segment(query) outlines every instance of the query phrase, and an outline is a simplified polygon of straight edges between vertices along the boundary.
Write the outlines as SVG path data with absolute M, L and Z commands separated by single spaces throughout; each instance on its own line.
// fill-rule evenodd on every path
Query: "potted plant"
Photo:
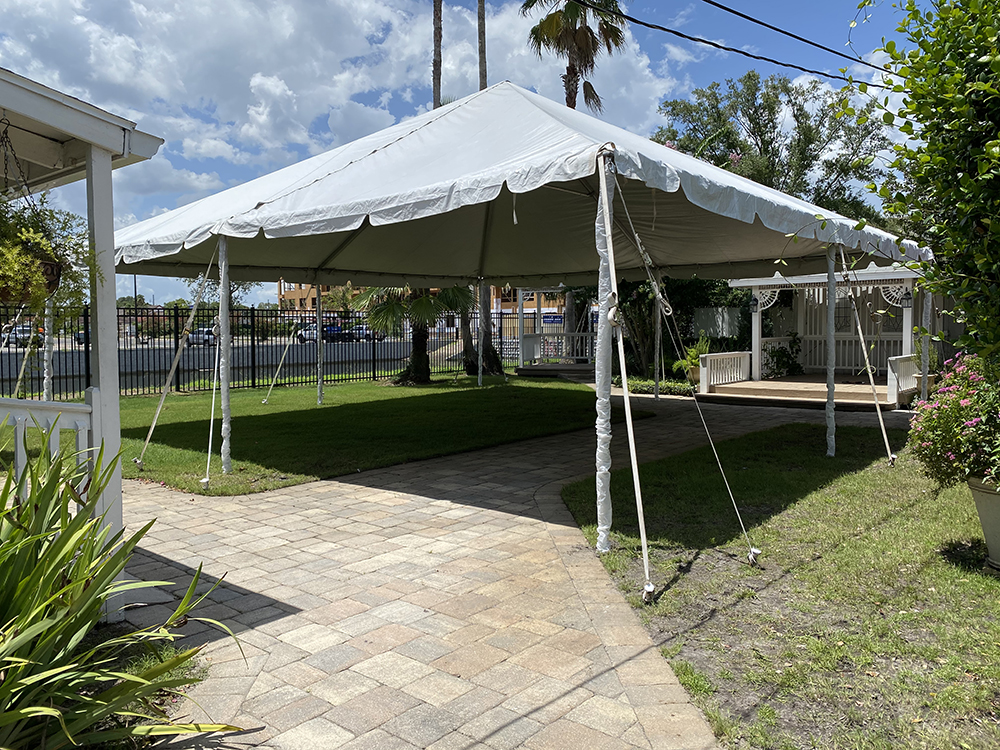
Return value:
M 925 402 L 919 402 L 912 420 L 908 443 L 927 474 L 944 487 L 965 480 L 972 491 L 988 548 L 988 565 L 1000 570 L 1000 357 L 987 358 L 961 353 L 946 363 L 940 386 Z
M 6 204 L 0 210 L 0 304 L 27 304 L 34 309 L 40 308 L 48 296 L 55 292 L 58 287 L 63 266 L 50 238 L 43 213 L 31 206 L 13 206 Z
M 684 358 L 679 360 L 674 363 L 673 368 L 676 373 L 685 373 L 691 382 L 697 384 L 700 380 L 700 356 L 709 353 L 710 343 L 707 337 L 702 333 L 694 346 L 687 347 Z

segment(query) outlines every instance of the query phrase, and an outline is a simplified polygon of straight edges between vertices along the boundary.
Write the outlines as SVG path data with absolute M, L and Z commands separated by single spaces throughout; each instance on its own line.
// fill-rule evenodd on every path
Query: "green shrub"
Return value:
M 85 639 L 122 592 L 163 583 L 126 581 L 120 578 L 128 559 L 153 522 L 126 539 L 121 532 L 111 535 L 101 518 L 92 518 L 101 490 L 105 487 L 113 467 L 90 474 L 76 466 L 76 457 L 58 453 L 51 458 L 44 454 L 30 463 L 19 478 L 8 467 L 0 494 L 0 748 L 7 750 L 57 750 L 75 745 L 89 745 L 123 738 L 234 730 L 227 725 L 175 724 L 153 701 L 165 692 L 175 692 L 193 680 L 170 675 L 171 671 L 191 661 L 200 649 L 194 647 L 152 664 L 136 674 L 128 674 L 119 666 L 127 650 L 175 639 L 171 629 L 181 624 L 201 599 L 195 600 L 200 567 L 173 615 L 163 624 L 112 637 L 92 646 Z M 103 455 L 97 456 L 96 465 L 101 467 Z
M 661 380 L 659 389 L 660 395 L 693 396 L 696 388 L 688 381 L 668 380 Z M 639 379 L 630 377 L 628 381 L 629 391 L 634 394 L 653 394 L 655 390 L 655 380 Z M 620 376 L 616 376 L 611 380 L 616 387 L 621 387 L 622 381 Z

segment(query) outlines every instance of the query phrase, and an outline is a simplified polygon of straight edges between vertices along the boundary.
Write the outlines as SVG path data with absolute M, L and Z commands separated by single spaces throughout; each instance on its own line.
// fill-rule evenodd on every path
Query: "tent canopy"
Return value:
M 605 146 L 613 151 L 623 201 L 653 264 L 669 275 L 735 278 L 772 272 L 778 258 L 786 259 L 785 274 L 825 270 L 826 245 L 842 244 L 854 255 L 869 253 L 882 264 L 919 257 L 918 248 L 906 242 L 900 249 L 891 235 L 874 229 L 854 230 L 856 223 L 551 101 L 505 81 L 453 103 L 254 180 L 120 230 L 117 234 L 119 272 L 190 277 L 204 271 L 215 250 L 215 236 L 227 236 L 233 279 L 366 284 L 410 283 L 415 286 L 444 286 L 483 278 L 520 287 L 595 282 L 598 266 L 593 223 L 598 200 L 597 155 Z M 614 237 L 619 275 L 641 275 L 642 264 L 620 198 L 616 198 Z

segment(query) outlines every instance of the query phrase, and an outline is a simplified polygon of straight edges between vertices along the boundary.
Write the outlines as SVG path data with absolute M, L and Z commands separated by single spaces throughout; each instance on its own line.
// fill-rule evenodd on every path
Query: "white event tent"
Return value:
M 599 530 L 605 545 L 610 524 L 609 476 L 611 327 L 608 318 L 616 276 L 644 277 L 648 270 L 666 275 L 732 278 L 770 274 L 780 258 L 784 273 L 834 272 L 834 247 L 853 259 L 866 254 L 880 264 L 917 259 L 922 251 L 879 230 L 854 228 L 857 223 L 808 204 L 544 98 L 505 81 L 450 104 L 283 169 L 118 231 L 115 237 L 119 272 L 191 277 L 204 271 L 218 250 L 220 277 L 241 280 L 284 280 L 312 283 L 399 284 L 427 287 L 478 282 L 530 287 L 599 282 L 600 318 L 597 349 Z M 224 393 L 227 380 L 228 306 L 224 298 L 220 313 Z M 228 460 L 228 425 L 224 424 L 223 464 Z M 832 441 L 833 405 L 828 403 L 828 423 Z

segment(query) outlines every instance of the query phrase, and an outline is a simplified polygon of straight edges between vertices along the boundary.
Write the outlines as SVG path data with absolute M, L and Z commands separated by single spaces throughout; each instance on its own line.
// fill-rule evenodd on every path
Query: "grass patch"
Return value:
M 395 387 L 369 382 L 327 385 L 323 406 L 317 406 L 315 388 L 275 388 L 267 405 L 262 403 L 267 389 L 232 390 L 232 474 L 221 473 L 221 416 L 217 405 L 209 495 L 245 494 L 541 436 L 594 426 L 594 392 L 588 387 L 559 380 L 486 378 L 487 387 L 477 388 L 473 378 L 447 379 L 424 386 Z M 160 482 L 187 492 L 203 494 L 199 481 L 205 474 L 211 393 L 169 394 L 140 472 L 131 459 L 140 455 L 159 397 L 133 397 L 121 399 L 123 476 Z M 72 449 L 71 433 L 63 432 L 63 447 Z M 9 462 L 13 456 L 8 444 L 0 459 Z M 615 419 L 623 419 L 623 412 L 616 411 Z M 7 427 L 5 437 L 12 437 L 12 429 Z
M 823 426 L 790 425 L 720 443 L 718 449 L 755 546 L 762 548 L 761 568 L 748 568 L 743 536 L 709 449 L 700 449 L 642 467 L 643 493 L 657 601 L 640 613 L 725 744 L 741 748 L 994 748 L 1000 746 L 1000 579 L 982 572 L 986 553 L 976 512 L 967 487 L 939 491 L 905 452 L 891 469 L 887 467 L 878 430 L 838 428 L 838 457 L 826 459 Z M 630 475 L 624 469 L 612 475 L 615 523 L 613 554 L 604 556 L 609 572 L 626 591 L 637 592 L 643 580 Z M 596 531 L 593 481 L 568 486 L 562 495 L 593 544 Z M 904 442 L 903 432 L 889 433 L 896 448 Z

